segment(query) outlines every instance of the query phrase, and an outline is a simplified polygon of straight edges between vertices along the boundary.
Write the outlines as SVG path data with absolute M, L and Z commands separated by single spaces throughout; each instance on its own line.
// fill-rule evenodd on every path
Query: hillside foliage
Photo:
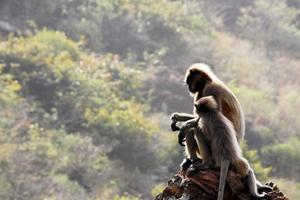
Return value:
M 170 134 L 169 115 L 173 112 L 192 112 L 192 100 L 182 82 L 185 70 L 191 63 L 202 62 L 209 64 L 216 73 L 233 91 L 241 102 L 246 118 L 246 141 L 242 148 L 260 180 L 277 179 L 284 186 L 283 191 L 292 197 L 299 196 L 300 168 L 300 154 L 297 148 L 300 144 L 300 78 L 300 2 L 296 0 L 225 0 L 184 1 L 180 0 L 52 0 L 2 0 L 0 4 L 0 182 L 0 199 L 89 200 L 128 200 L 149 199 L 159 192 L 170 175 L 178 172 L 184 149 L 177 144 L 177 134 Z M 294 183 L 294 188 L 285 186 Z

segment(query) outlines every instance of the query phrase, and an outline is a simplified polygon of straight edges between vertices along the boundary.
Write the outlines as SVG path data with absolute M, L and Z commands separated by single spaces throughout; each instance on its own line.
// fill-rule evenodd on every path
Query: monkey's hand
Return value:
M 179 114 L 177 113 L 173 113 L 170 118 L 172 122 L 171 123 L 171 130 L 174 131 L 179 131 L 180 129 L 177 125 L 178 117 L 179 119 Z
M 178 135 L 178 143 L 182 146 L 186 146 L 182 143 L 185 142 L 185 131 L 184 133 L 183 129 L 181 129 Z
M 181 129 L 177 126 L 177 122 L 182 122 L 193 119 L 194 117 L 195 116 L 190 114 L 184 113 L 180 113 L 176 112 L 172 114 L 170 118 L 172 122 L 171 123 L 171 130 L 174 131 L 178 131 Z
M 180 114 L 176 112 L 172 114 L 170 118 L 172 121 L 178 121 L 178 120 L 180 116 Z
M 172 121 L 171 126 L 171 130 L 174 131 L 179 131 L 180 129 L 176 124 L 177 122 L 176 121 Z

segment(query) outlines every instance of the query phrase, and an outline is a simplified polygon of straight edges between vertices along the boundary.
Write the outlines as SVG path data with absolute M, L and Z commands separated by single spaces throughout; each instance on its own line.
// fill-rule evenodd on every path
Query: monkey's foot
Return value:
M 190 166 L 192 163 L 193 162 L 189 159 L 187 158 L 183 160 L 181 164 L 180 163 L 181 169 L 182 171 L 186 171 Z
M 197 158 L 192 160 L 192 164 L 190 166 L 187 170 L 188 173 L 190 174 L 198 171 L 202 171 L 205 170 L 210 169 L 210 166 L 206 164 L 204 164 L 202 163 L 202 159 Z
M 273 188 L 268 185 L 262 185 L 261 184 L 257 185 L 257 186 L 259 193 L 265 192 L 269 192 L 273 190 Z

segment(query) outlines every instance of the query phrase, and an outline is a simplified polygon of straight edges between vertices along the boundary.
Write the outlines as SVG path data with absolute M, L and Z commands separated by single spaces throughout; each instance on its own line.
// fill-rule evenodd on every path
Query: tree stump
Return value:
M 177 174 L 171 179 L 169 180 L 168 185 L 161 194 L 157 195 L 154 200 L 173 200 L 177 199 L 182 200 L 216 200 L 218 195 L 219 175 L 219 171 L 210 169 L 210 170 L 201 171 L 191 174 L 182 171 Z M 247 187 L 246 180 L 241 178 L 239 174 L 236 174 L 233 170 L 229 170 L 227 176 L 225 189 L 224 196 L 224 200 L 255 200 L 256 198 L 252 197 Z M 262 200 L 289 200 L 282 192 L 280 192 L 278 187 L 272 183 L 266 184 L 270 186 L 274 189 L 267 194 Z

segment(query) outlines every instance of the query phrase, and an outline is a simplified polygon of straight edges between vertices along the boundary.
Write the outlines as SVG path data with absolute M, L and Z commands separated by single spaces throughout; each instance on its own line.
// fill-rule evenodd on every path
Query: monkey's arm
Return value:
M 195 128 L 197 125 L 199 118 L 197 117 L 194 118 L 189 120 L 185 122 L 182 126 L 178 135 L 178 143 L 182 146 L 186 146 L 183 144 L 184 140 L 184 139 L 186 135 L 191 128 Z
M 172 122 L 171 125 L 171 130 L 174 131 L 179 131 L 180 129 L 176 124 L 178 121 L 181 122 L 193 119 L 196 116 L 186 113 L 179 113 L 175 112 L 177 113 L 173 113 L 170 118 Z
M 171 120 L 176 121 L 185 121 L 195 118 L 195 116 L 191 114 L 185 113 L 180 113 L 176 112 L 171 115 Z

